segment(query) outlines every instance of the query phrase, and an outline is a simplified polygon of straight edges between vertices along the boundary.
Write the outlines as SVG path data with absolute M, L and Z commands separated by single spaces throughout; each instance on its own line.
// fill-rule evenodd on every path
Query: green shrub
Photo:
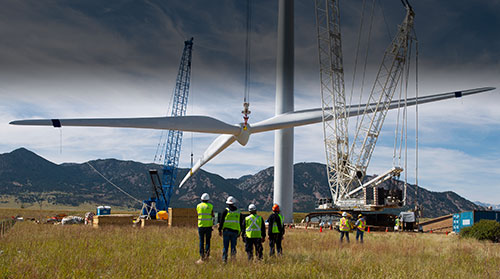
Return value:
M 481 220 L 472 226 L 464 228 L 459 232 L 462 237 L 467 237 L 474 238 L 480 240 L 489 240 L 495 242 L 500 242 L 500 223 L 494 220 Z
M 472 230 L 472 226 L 468 226 L 470 227 L 465 227 L 460 230 L 460 236 L 463 237 L 473 237 L 471 236 Z

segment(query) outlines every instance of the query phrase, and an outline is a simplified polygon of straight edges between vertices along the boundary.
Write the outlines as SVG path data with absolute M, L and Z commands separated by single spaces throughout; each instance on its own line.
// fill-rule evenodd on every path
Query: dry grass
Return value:
M 193 228 L 167 228 L 151 227 L 142 229 L 117 227 L 95 229 L 81 225 L 67 226 L 39 225 L 29 222 L 19 222 L 0 242 L 0 278 L 258 278 L 329 278 L 333 277 L 350 278 L 500 278 L 500 245 L 436 234 L 415 234 L 371 233 L 365 235 L 365 245 L 355 243 L 340 245 L 338 241 L 339 234 L 334 231 L 326 231 L 289 229 L 284 240 L 284 256 L 280 258 L 269 258 L 266 254 L 263 261 L 248 263 L 244 254 L 243 243 L 239 240 L 237 258 L 225 265 L 221 263 L 222 240 L 215 232 L 212 237 L 212 257 L 210 261 L 201 265 L 196 265 L 198 245 L 197 229 Z M 265 242 L 265 253 L 270 250 Z

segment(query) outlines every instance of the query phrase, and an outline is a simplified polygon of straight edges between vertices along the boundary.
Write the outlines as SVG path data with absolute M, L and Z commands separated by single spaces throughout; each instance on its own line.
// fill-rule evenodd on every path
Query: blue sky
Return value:
M 23 146 L 54 162 L 81 162 L 101 158 L 113 158 L 146 162 L 152 162 L 160 135 L 159 131 L 125 129 L 79 128 L 19 127 L 7 124 L 14 119 L 33 118 L 162 116 L 166 113 L 174 84 L 184 40 L 194 36 L 193 64 L 188 114 L 209 115 L 230 123 L 240 123 L 244 87 L 245 1 L 216 0 L 210 1 L 16 1 L 0 0 L 0 34 L 2 41 L 0 48 L 0 152 L 5 153 Z M 419 184 L 429 190 L 440 191 L 452 190 L 471 200 L 500 204 L 500 149 L 497 144 L 500 133 L 500 95 L 495 91 L 465 98 L 419 106 Z M 439 1 L 421 0 L 412 2 L 416 13 L 415 26 L 419 42 L 419 88 L 422 95 L 486 86 L 500 87 L 500 17 L 500 1 Z M 250 108 L 252 112 L 250 122 L 263 120 L 274 114 L 277 1 L 251 0 L 253 9 Z M 320 107 L 317 49 L 313 1 L 295 1 L 295 109 Z M 251 174 L 273 165 L 273 133 L 254 134 L 246 147 L 232 146 L 203 168 L 228 178 Z M 380 62 L 383 51 L 404 15 L 400 0 L 377 0 L 367 75 L 374 75 Z M 341 1 L 346 91 L 350 92 L 354 55 L 362 1 Z M 325 162 L 321 124 L 295 129 L 295 162 Z M 390 113 L 370 165 L 369 173 L 380 173 L 392 166 L 393 135 L 396 113 Z M 192 148 L 196 159 L 217 135 L 185 133 L 180 167 L 189 167 L 189 154 Z M 409 182 L 414 181 L 414 147 L 409 147 Z M 410 139 L 414 136 L 414 113 L 410 111 Z M 359 92 L 360 86 L 357 82 L 353 91 Z

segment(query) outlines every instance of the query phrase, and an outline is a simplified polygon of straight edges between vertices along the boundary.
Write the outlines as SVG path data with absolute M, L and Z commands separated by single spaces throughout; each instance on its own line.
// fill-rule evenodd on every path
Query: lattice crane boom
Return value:
M 362 180 L 365 174 L 384 120 L 403 71 L 408 54 L 408 48 L 413 27 L 414 12 L 408 3 L 403 2 L 407 11 L 406 16 L 390 46 L 386 50 L 365 108 L 356 127 L 354 141 L 349 142 L 347 105 L 345 91 L 340 28 L 339 0 L 315 0 L 316 19 L 318 38 L 320 73 L 324 136 L 327 164 L 328 179 L 333 205 L 341 208 L 351 196 L 359 191 L 353 189 L 362 189 Z M 403 170 L 396 167 L 392 173 L 399 173 Z
M 408 51 L 411 40 L 411 33 L 413 29 L 414 13 L 410 5 L 405 5 L 407 10 L 405 18 L 392 42 L 386 50 L 369 97 L 367 104 L 376 104 L 375 106 L 367 105 L 359 123 L 357 129 L 350 151 L 350 157 L 356 168 L 356 173 L 352 175 L 351 185 L 356 178 L 359 181 L 365 174 L 379 135 L 390 105 L 404 69 L 404 66 L 408 59 Z
M 169 207 L 174 185 L 176 180 L 182 142 L 183 131 L 170 129 L 169 128 L 165 142 L 162 146 L 163 162 L 161 180 L 157 170 L 155 169 L 149 171 L 152 181 L 154 196 L 144 202 L 142 211 L 142 215 L 148 216 L 148 218 L 154 218 L 157 211 L 165 210 L 167 211 Z M 172 97 L 172 105 L 170 115 L 172 117 L 180 117 L 185 116 L 186 112 L 189 92 L 191 71 L 191 62 L 192 56 L 193 38 L 184 42 L 184 47 L 176 80 L 176 83 Z M 160 139 L 160 147 L 162 139 Z M 161 158 L 157 161 L 161 162 Z M 155 155 L 155 162 L 157 160 Z
M 165 209 L 168 209 L 174 185 L 176 179 L 182 143 L 183 132 L 178 130 L 169 130 L 166 143 L 165 153 L 162 178 L 162 186 L 166 196 L 165 205 Z M 186 113 L 190 84 L 192 51 L 193 43 L 193 38 L 189 39 L 187 42 L 186 40 L 176 80 L 176 84 L 173 97 L 171 115 L 173 117 L 184 116 Z
M 348 132 L 348 117 L 336 117 L 340 115 L 346 116 L 347 112 L 344 81 L 344 73 L 341 42 L 339 1 L 335 0 L 315 0 L 316 22 L 318 35 L 319 57 L 322 105 L 323 117 L 324 142 L 326 153 L 328 180 L 332 196 L 334 200 L 338 199 L 339 188 L 348 180 L 346 168 L 348 168 L 346 162 L 349 151 Z M 324 121 L 327 119 L 333 119 L 330 121 Z

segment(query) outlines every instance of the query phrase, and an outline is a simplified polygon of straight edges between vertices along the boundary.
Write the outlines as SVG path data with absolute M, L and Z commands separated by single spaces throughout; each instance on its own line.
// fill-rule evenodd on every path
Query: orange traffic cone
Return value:
M 387 226 L 385 232 L 388 232 L 388 228 Z
M 322 232 L 322 228 L 321 226 L 319 232 Z
M 367 233 L 370 233 L 370 227 L 367 227 Z

